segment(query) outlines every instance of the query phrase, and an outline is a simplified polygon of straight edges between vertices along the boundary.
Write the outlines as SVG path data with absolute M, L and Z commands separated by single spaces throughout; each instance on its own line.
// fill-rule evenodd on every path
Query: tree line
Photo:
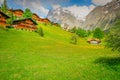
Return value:
M 116 50 L 120 51 L 120 20 L 115 21 L 114 23 L 109 30 L 106 31 L 108 32 L 101 30 L 103 29 L 97 28 L 91 31 L 89 30 L 85 30 L 80 28 L 76 29 L 75 27 L 69 31 L 75 34 L 73 36 L 72 34 L 71 40 L 73 41 L 70 41 L 74 44 L 77 44 L 77 36 L 85 38 L 86 37 L 92 36 L 92 37 L 100 40 L 104 38 L 103 42 L 104 41 L 106 43 L 105 46 L 109 48 L 112 48 L 112 51 L 116 51 Z

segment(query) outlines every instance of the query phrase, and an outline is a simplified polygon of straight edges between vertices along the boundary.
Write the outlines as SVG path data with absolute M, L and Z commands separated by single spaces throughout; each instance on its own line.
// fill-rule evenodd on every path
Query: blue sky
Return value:
M 81 5 L 79 6 L 87 5 L 88 6 L 92 4 L 91 0 L 70 0 L 70 4 L 73 5 Z
M 49 12 L 50 9 L 55 9 L 59 7 L 62 7 L 70 11 L 77 16 L 81 18 L 85 18 L 86 15 L 97 6 L 100 6 L 106 4 L 106 3 L 112 1 L 110 0 L 7 0 L 8 4 L 9 7 L 15 9 L 20 9 L 24 10 L 26 8 L 30 8 L 33 13 L 37 13 L 40 17 L 46 17 L 48 12 Z M 0 0 L 0 5 L 3 1 L 5 0 Z
M 54 5 L 54 4 L 58 4 L 64 7 L 73 6 L 73 5 L 77 5 L 77 6 L 84 6 L 84 5 L 87 5 L 88 6 L 92 4 L 91 0 L 34 0 L 35 3 L 36 1 L 40 1 L 40 2 L 44 3 L 44 7 L 48 8 L 48 9 L 51 9 L 53 4 Z M 8 4 L 10 8 L 14 8 L 14 9 L 21 8 L 21 9 L 24 9 L 24 6 L 23 5 L 21 5 L 21 2 L 24 2 L 24 0 L 7 0 Z M 29 4 L 30 2 L 33 2 L 32 0 L 26 0 L 26 2 Z M 47 5 L 45 5 L 46 3 Z M 18 3 L 16 4 L 16 3 Z M 3 1 L 3 0 L 2 0 Z M 51 1 L 52 1 L 52 2 Z M 20 2 L 20 3 L 19 3 Z M 50 3 L 50 4 L 49 4 Z

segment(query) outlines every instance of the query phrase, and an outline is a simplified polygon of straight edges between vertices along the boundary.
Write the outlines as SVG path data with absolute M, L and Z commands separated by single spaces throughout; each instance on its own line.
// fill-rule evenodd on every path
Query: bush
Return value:
M 80 37 L 87 37 L 88 35 L 86 30 L 79 28 L 80 29 L 76 30 L 76 34 Z
M 92 31 L 88 30 L 87 32 L 87 36 L 90 36 L 92 33 Z
M 76 29 L 77 30 L 75 26 L 74 28 L 70 29 L 69 32 L 74 33 L 76 33 Z
M 71 43 L 73 44 L 77 44 L 77 38 L 76 34 L 73 34 L 71 37 Z
M 9 29 L 13 28 L 13 26 L 6 26 L 6 28 L 10 28 Z
M 37 33 L 38 31 L 38 34 L 42 37 L 44 37 L 44 33 L 42 27 L 39 27 Z
M 0 29 L 6 30 L 7 32 L 8 28 L 7 30 L 6 26 L 0 25 Z

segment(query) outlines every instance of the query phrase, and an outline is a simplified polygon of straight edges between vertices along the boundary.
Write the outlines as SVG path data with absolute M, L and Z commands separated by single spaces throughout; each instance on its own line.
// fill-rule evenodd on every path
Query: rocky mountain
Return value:
M 69 11 L 64 9 L 65 8 L 60 7 L 54 10 L 50 10 L 48 14 L 47 18 L 56 23 L 60 23 L 63 28 L 66 29 L 70 29 L 76 26 L 77 27 L 78 27 L 88 30 L 92 30 L 96 28 L 96 27 L 100 27 L 101 29 L 105 30 L 109 29 L 112 24 L 118 19 L 120 19 L 120 0 L 112 0 L 112 1 L 103 6 L 98 6 L 89 13 L 86 17 L 85 21 L 79 20 Z
M 103 6 L 99 6 L 97 7 L 93 10 L 87 15 L 86 20 L 84 23 L 84 29 L 90 29 L 91 30 L 97 28 L 95 27 L 99 27 L 104 30 L 109 29 L 109 28 L 116 20 L 120 18 L 120 0 L 112 0 L 112 2 L 110 2 Z
M 67 10 L 62 8 L 63 7 L 60 7 L 54 10 L 50 10 L 47 16 L 47 18 L 53 22 L 61 24 L 61 27 L 67 30 L 68 29 L 70 29 L 74 27 L 81 27 L 82 21 L 83 20 L 78 20 L 71 12 Z

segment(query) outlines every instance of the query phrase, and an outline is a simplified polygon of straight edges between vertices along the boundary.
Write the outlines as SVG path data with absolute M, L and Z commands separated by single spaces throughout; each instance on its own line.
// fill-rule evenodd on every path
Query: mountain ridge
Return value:
M 120 0 L 112 0 L 112 2 L 110 2 L 103 6 L 99 6 L 97 7 L 89 13 L 86 17 L 86 21 L 84 23 L 84 29 L 88 29 L 92 30 L 96 28 L 97 27 L 102 28 L 100 29 L 106 30 L 110 28 L 111 26 L 116 20 L 117 19 L 120 17 Z
M 120 0 L 112 0 L 112 1 L 102 6 L 98 6 L 94 9 L 86 16 L 86 20 L 85 21 L 81 20 L 78 20 L 70 11 L 63 9 L 65 8 L 60 7 L 56 9 L 52 10 L 50 10 L 47 16 L 47 18 L 54 22 L 59 23 L 60 23 L 63 29 L 72 29 L 74 27 L 78 28 L 82 28 L 86 30 L 93 30 L 98 27 L 102 29 L 102 30 L 106 30 L 110 28 L 115 21 L 119 18 L 120 18 Z
M 47 16 L 47 18 L 51 20 L 51 21 L 56 23 L 60 23 L 62 28 L 67 30 L 75 27 L 80 27 L 82 22 L 82 20 L 78 20 L 69 10 L 65 9 L 64 9 L 61 7 L 58 8 L 54 10 L 50 10 Z

